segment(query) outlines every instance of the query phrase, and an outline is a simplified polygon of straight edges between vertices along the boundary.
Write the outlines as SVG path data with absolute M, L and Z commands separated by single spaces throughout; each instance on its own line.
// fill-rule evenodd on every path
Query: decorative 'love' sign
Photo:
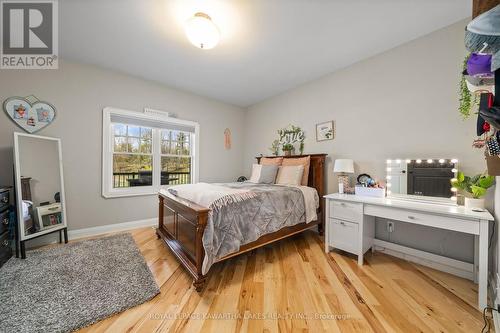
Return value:
M 47 102 L 40 101 L 34 96 L 29 96 L 27 97 L 11 97 L 4 101 L 3 106 L 4 110 L 11 119 L 21 128 L 30 133 L 34 133 L 42 129 L 52 123 L 56 115 L 56 108 Z

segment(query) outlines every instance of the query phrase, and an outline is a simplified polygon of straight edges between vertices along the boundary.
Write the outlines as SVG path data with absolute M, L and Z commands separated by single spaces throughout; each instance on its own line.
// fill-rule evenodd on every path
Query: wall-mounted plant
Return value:
M 460 84 L 460 100 L 459 111 L 463 118 L 464 119 L 468 119 L 466 118 L 470 117 L 470 113 L 472 106 L 472 97 L 470 92 L 467 86 L 466 81 L 465 74 L 462 74 Z M 463 71 L 466 71 L 467 65 L 467 63 L 469 56 L 467 56 L 464 61 L 463 64 Z
M 290 155 L 293 150 L 295 150 L 295 145 L 298 144 L 299 148 L 300 154 L 302 154 L 304 149 L 304 145 L 305 135 L 303 131 L 300 127 L 289 125 L 288 127 L 278 130 L 279 139 L 278 140 L 279 145 L 282 147 L 282 151 L 289 155 Z
M 479 104 L 479 100 L 478 95 L 473 93 L 470 91 L 466 81 L 467 69 L 467 62 L 470 56 L 470 55 L 465 57 L 463 64 L 463 69 L 460 84 L 460 88 L 459 95 L 460 93 L 459 104 L 459 112 L 462 116 L 464 120 L 470 117 L 473 108 Z

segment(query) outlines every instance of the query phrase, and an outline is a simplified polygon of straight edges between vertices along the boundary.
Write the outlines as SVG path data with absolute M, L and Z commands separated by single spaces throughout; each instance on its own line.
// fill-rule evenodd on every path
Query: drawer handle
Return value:
M 8 246 L 9 245 L 9 241 L 8 240 L 4 240 L 2 243 L 3 246 Z
M 10 197 L 6 196 L 2 198 L 2 202 L 4 203 L 8 203 L 9 199 L 9 198 Z
M 341 206 L 345 206 L 346 204 L 343 202 L 340 203 Z
M 1 222 L 5 225 L 8 225 L 9 224 L 9 220 L 10 219 L 6 218 Z
M 408 219 L 413 220 L 415 220 L 415 217 L 413 216 L 408 216 Z
M 340 221 L 342 222 L 339 223 L 343 226 L 345 226 L 345 222 Z

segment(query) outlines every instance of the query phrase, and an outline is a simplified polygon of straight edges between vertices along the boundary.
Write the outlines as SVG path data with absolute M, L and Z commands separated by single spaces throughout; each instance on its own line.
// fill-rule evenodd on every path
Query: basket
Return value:
M 382 198 L 385 197 L 385 189 L 383 188 L 376 188 L 359 186 L 355 186 L 355 195 L 363 196 L 376 197 Z
M 485 156 L 487 165 L 488 173 L 488 175 L 495 176 L 500 176 L 500 155 L 497 155 L 493 156 Z

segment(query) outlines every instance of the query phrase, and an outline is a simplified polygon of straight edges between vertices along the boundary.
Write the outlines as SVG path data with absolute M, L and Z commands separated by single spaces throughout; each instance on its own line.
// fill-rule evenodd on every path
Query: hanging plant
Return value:
M 465 75 L 466 74 L 462 74 L 461 80 L 460 83 L 460 100 L 459 111 L 462 116 L 464 120 L 470 117 L 472 106 L 472 96 L 467 86 Z M 463 73 L 465 73 L 467 68 L 467 62 L 469 58 L 470 54 L 464 59 L 463 66 Z

